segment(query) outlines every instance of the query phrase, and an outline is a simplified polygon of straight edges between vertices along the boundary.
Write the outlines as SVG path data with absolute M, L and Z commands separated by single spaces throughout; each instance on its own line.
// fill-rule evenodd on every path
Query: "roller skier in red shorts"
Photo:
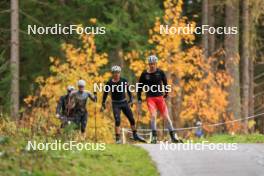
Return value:
M 148 63 L 149 67 L 148 70 L 144 70 L 141 75 L 139 81 L 139 88 L 137 94 L 138 100 L 139 105 L 143 102 L 141 97 L 142 91 L 146 91 L 146 99 L 148 107 L 149 112 L 150 110 L 151 118 L 151 122 L 152 136 L 151 143 L 157 143 L 157 132 L 156 123 L 157 111 L 159 111 L 161 115 L 166 121 L 167 128 L 168 128 L 172 143 L 176 143 L 183 142 L 180 140 L 175 138 L 175 134 L 171 119 L 170 118 L 167 106 L 165 100 L 166 97 L 167 99 L 169 87 L 167 83 L 167 79 L 165 74 L 161 69 L 157 68 L 157 64 L 158 58 L 154 55 L 152 55 L 148 57 Z

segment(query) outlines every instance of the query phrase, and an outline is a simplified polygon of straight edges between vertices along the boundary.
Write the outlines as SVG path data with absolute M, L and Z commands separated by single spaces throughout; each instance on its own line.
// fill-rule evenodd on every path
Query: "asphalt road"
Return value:
M 153 160 L 156 164 L 161 176 L 264 176 L 264 144 L 237 144 L 236 147 L 232 148 L 234 150 L 229 150 L 231 146 L 225 150 L 211 150 L 207 147 L 204 148 L 204 150 L 199 149 L 197 150 L 192 149 L 186 150 L 182 147 L 178 146 L 181 150 L 175 149 L 177 144 L 168 144 L 174 146 L 167 146 L 167 150 L 159 144 L 138 144 L 142 147 L 148 151 Z

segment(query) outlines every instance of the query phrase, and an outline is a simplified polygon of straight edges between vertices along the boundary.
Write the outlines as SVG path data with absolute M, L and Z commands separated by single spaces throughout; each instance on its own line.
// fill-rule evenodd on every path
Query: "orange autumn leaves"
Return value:
M 191 27 L 195 27 L 195 22 L 188 22 L 188 18 L 181 16 L 183 0 L 177 0 L 177 4 L 174 0 L 164 0 L 165 12 L 163 18 L 157 18 L 153 28 L 149 30 L 149 38 L 148 42 L 154 46 L 154 49 L 143 52 L 133 51 L 127 53 L 124 59 L 129 63 L 129 67 L 134 73 L 137 78 L 147 66 L 145 58 L 151 54 L 156 54 L 159 58 L 158 66 L 167 73 L 169 84 L 172 85 L 173 90 L 170 94 L 171 98 L 181 97 L 180 116 L 182 124 L 201 120 L 204 125 L 217 122 L 224 116 L 227 106 L 227 93 L 224 88 L 232 83 L 231 77 L 223 70 L 217 69 L 218 57 L 205 58 L 200 48 L 189 45 L 187 49 L 183 49 L 182 43 L 192 44 L 195 39 L 194 34 L 180 34 L 174 35 L 160 34 L 160 25 L 169 25 L 169 27 L 184 27 L 189 23 Z M 93 90 L 92 84 L 104 82 L 110 77 L 110 72 L 102 73 L 101 71 L 108 63 L 108 55 L 105 53 L 97 53 L 96 50 L 94 35 L 80 35 L 79 39 L 83 43 L 78 47 L 67 43 L 63 44 L 61 48 L 65 55 L 65 60 L 63 63 L 61 58 L 50 57 L 51 64 L 50 69 L 52 75 L 46 78 L 39 77 L 35 80 L 39 85 L 39 92 L 34 96 L 30 96 L 24 100 L 28 105 L 33 106 L 31 116 L 37 115 L 46 118 L 50 118 L 54 124 L 58 123 L 54 117 L 56 104 L 59 97 L 65 93 L 65 88 L 69 85 L 75 85 L 78 79 L 84 79 L 87 83 L 87 89 L 91 91 Z M 100 104 L 98 103 L 95 108 L 95 104 L 89 104 L 88 107 L 90 118 L 87 131 L 93 130 L 94 126 L 93 115 L 97 107 L 98 127 L 99 138 L 107 142 L 112 139 L 113 127 L 113 121 L 109 106 L 106 113 L 99 113 Z M 143 121 L 147 124 L 149 120 L 146 105 L 144 102 L 143 108 L 146 113 L 142 113 L 147 117 Z M 99 98 L 98 102 L 101 102 L 102 93 L 98 93 Z M 40 102 L 41 106 L 34 106 L 34 102 Z M 91 24 L 96 23 L 96 19 L 90 19 Z M 135 105 L 133 109 L 136 117 L 136 109 Z M 212 128 L 206 128 L 207 131 L 212 131 Z
M 183 34 L 169 35 L 160 33 L 160 25 L 167 25 L 170 27 L 181 27 L 185 26 L 189 23 L 191 27 L 195 27 L 195 23 L 187 21 L 187 18 L 181 16 L 182 8 L 182 0 L 178 0 L 176 4 L 174 0 L 164 0 L 165 13 L 162 19 L 157 18 L 153 29 L 150 29 L 149 35 L 149 43 L 154 45 L 154 50 L 142 52 L 133 51 L 127 54 L 125 59 L 130 63 L 130 68 L 134 71 L 137 78 L 143 70 L 147 68 L 146 59 L 150 52 L 156 54 L 159 58 L 158 66 L 166 72 L 169 79 L 169 83 L 172 84 L 173 91 L 169 94 L 173 98 L 180 96 L 182 97 L 181 104 L 180 117 L 183 123 L 188 122 L 193 122 L 196 120 L 202 120 L 204 125 L 218 122 L 226 112 L 227 104 L 227 92 L 223 89 L 232 83 L 232 78 L 223 70 L 217 69 L 218 57 L 205 58 L 200 48 L 189 45 L 188 49 L 182 49 L 182 41 L 188 44 L 192 44 L 195 38 L 194 34 Z M 207 131 L 211 131 L 214 129 L 206 128 Z
M 50 57 L 51 67 L 50 65 L 51 76 L 44 78 L 42 76 L 37 78 L 36 81 L 39 85 L 39 89 L 35 96 L 29 96 L 24 100 L 27 105 L 33 107 L 30 116 L 32 117 L 36 115 L 45 119 L 49 119 L 49 123 L 43 128 L 48 131 L 59 123 L 55 116 L 55 111 L 57 103 L 60 97 L 66 93 L 66 88 L 69 84 L 75 86 L 77 81 L 80 79 L 84 79 L 87 83 L 86 89 L 93 93 L 93 84 L 103 82 L 109 78 L 110 73 L 107 72 L 102 74 L 99 73 L 102 68 L 108 63 L 108 55 L 105 53 L 97 53 L 93 35 L 80 35 L 79 38 L 81 42 L 81 46 L 77 47 L 71 44 L 65 43 L 60 47 L 65 54 L 65 61 L 62 62 L 63 59 L 54 57 Z M 89 138 L 93 138 L 94 124 L 95 112 L 97 117 L 98 139 L 109 143 L 112 139 L 113 126 L 112 119 L 103 113 L 99 113 L 100 104 L 102 95 L 98 91 L 98 103 L 96 104 L 89 101 L 87 108 L 89 113 L 89 120 L 87 132 L 90 132 Z M 39 105 L 35 105 L 37 101 Z

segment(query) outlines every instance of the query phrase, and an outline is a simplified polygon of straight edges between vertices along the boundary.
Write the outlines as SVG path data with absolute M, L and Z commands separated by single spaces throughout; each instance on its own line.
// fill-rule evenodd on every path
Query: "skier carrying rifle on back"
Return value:
M 74 87 L 69 85 L 67 88 L 67 94 L 60 97 L 59 101 L 56 108 L 56 117 L 60 119 L 62 121 L 61 128 L 65 127 L 65 123 L 67 120 L 69 114 L 68 113 L 67 105 L 69 100 L 69 96 L 72 91 L 74 91 Z
M 125 114 L 125 115 L 129 121 L 132 131 L 133 135 L 133 139 L 136 141 L 145 142 L 144 138 L 140 137 L 137 133 L 136 129 L 135 122 L 132 111 L 130 107 L 133 103 L 133 100 L 132 95 L 128 87 L 129 86 L 127 80 L 123 78 L 120 76 L 121 68 L 120 66 L 113 66 L 111 70 L 112 72 L 112 76 L 108 82 L 105 84 L 111 88 L 111 90 L 107 92 L 105 91 L 103 94 L 103 98 L 101 111 L 103 111 L 106 107 L 105 103 L 108 95 L 108 92 L 111 92 L 112 105 L 113 113 L 115 120 L 116 143 L 119 144 L 121 143 L 120 133 L 121 117 L 120 119 L 121 111 Z M 129 99 L 127 102 L 126 96 L 126 92 L 128 93 Z M 121 91 L 118 90 L 117 86 L 122 86 L 122 87 Z
M 89 97 L 92 101 L 96 102 L 97 97 L 96 96 L 91 94 L 90 92 L 85 90 L 85 88 L 86 82 L 83 80 L 79 80 L 77 84 L 78 86 L 78 90 L 70 93 L 68 106 L 69 112 L 73 115 L 72 120 L 77 126 L 81 128 L 81 132 L 84 133 L 85 133 L 88 115 L 88 113 L 86 107 L 87 101 Z

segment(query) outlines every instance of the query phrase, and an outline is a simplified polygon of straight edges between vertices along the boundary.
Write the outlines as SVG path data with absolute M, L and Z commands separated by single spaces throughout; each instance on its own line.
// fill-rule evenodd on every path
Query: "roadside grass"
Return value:
M 264 136 L 263 134 L 255 133 L 253 134 L 246 134 L 242 135 L 236 134 L 237 135 L 223 134 L 218 134 L 211 136 L 200 138 L 196 138 L 192 141 L 198 143 L 203 141 L 207 141 L 211 143 L 264 143 Z
M 31 150 L 31 151 L 26 150 L 27 138 L 16 136 L 8 137 L 0 136 L 0 175 L 10 176 L 11 175 L 20 175 L 25 176 L 30 175 L 37 176 L 48 175 L 46 176 L 61 175 L 77 175 L 105 176 L 114 175 L 131 176 L 157 176 L 159 174 L 154 164 L 146 151 L 139 147 L 132 145 L 124 145 L 106 144 L 106 148 L 104 151 L 90 150 L 84 150 L 80 151 L 74 150 L 69 151 L 61 150 L 35 151 Z M 254 134 L 240 135 L 218 134 L 204 138 L 193 139 L 194 143 L 205 141 L 212 143 L 264 143 L 264 135 L 256 133 Z M 46 139 L 47 141 L 52 142 L 52 139 Z
M 21 175 L 25 176 L 30 175 L 39 176 L 43 175 L 48 176 L 59 175 L 102 176 L 118 175 L 127 176 L 155 176 L 159 175 L 157 169 L 146 151 L 138 147 L 130 145 L 124 145 L 106 144 L 106 148 L 104 151 L 86 150 L 79 151 L 75 150 L 71 151 L 60 150 L 52 151 L 53 150 L 45 151 L 27 151 L 26 148 L 27 142 L 22 139 L 2 137 L 0 137 L 0 175 Z

